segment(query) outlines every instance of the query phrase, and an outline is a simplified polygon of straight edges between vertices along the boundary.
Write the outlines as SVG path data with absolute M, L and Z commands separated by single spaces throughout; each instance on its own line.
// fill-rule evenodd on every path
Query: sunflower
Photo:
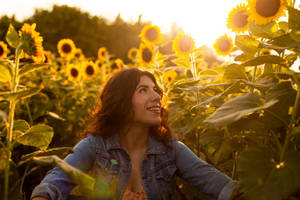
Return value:
M 154 51 L 151 45 L 147 45 L 143 43 L 140 44 L 138 55 L 139 57 L 139 63 L 143 66 L 151 66 L 149 65 L 153 64 L 154 60 Z
M 79 59 L 84 58 L 84 56 L 82 52 L 81 48 L 76 48 L 74 56 L 75 56 L 75 58 Z
M 140 36 L 142 41 L 146 43 L 152 44 L 156 44 L 160 42 L 162 35 L 158 26 L 154 25 L 154 27 L 152 24 L 148 24 L 148 25 L 144 27 L 139 36 Z
M 108 52 L 106 48 L 104 47 L 100 47 L 98 50 L 98 59 L 102 60 L 106 60 L 108 56 Z
M 280 16 L 285 16 L 285 12 L 284 12 L 286 8 L 284 4 L 284 0 L 248 0 L 249 5 L 250 9 L 250 20 L 252 20 L 258 25 L 264 25 L 269 23 L 273 20 L 277 20 Z
M 6 44 L 2 41 L 0 41 L 0 59 L 6 58 L 6 57 L 8 53 L 8 49 Z
M 172 83 L 175 79 L 177 76 L 177 72 L 173 70 L 171 70 L 167 71 L 167 72 L 163 74 L 163 81 L 168 84 Z
M 112 63 L 110 67 L 111 67 L 112 72 L 115 72 L 121 70 L 123 67 L 123 62 L 120 58 L 116 58 L 118 59 L 115 59 Z
M 43 39 L 40 35 L 40 33 L 35 31 L 36 25 L 34 22 L 32 25 L 25 23 L 24 24 L 19 32 L 19 36 L 21 37 L 22 43 L 21 49 L 34 60 L 37 61 L 42 62 L 44 59 L 43 47 L 42 45 Z
M 229 14 L 227 21 L 227 27 L 236 33 L 240 33 L 246 31 L 248 28 L 249 21 L 248 19 L 249 15 L 248 10 L 246 5 L 242 4 L 241 4 L 236 7 L 237 8 L 232 9 L 230 13 Z
M 138 55 L 138 49 L 136 48 L 131 48 L 128 52 L 128 58 L 132 60 L 133 61 L 135 61 Z
M 79 67 L 78 66 L 74 64 L 69 64 L 71 65 L 68 65 L 67 69 L 67 73 L 68 79 L 72 81 L 76 81 L 80 80 L 81 76 L 81 72 Z
M 184 56 L 185 56 L 191 53 L 195 46 L 195 43 L 192 37 L 188 35 L 183 33 L 184 32 L 178 32 L 176 36 L 175 40 L 173 40 L 172 48 L 175 52 L 177 57 Z
M 226 34 L 222 36 L 217 39 L 214 45 L 214 47 L 216 51 L 217 54 L 222 55 L 224 56 L 228 54 L 232 51 L 233 47 L 233 44 L 232 39 L 227 36 L 227 34 Z
M 97 67 L 95 65 L 92 61 L 87 61 L 89 62 L 84 63 L 83 72 L 84 72 L 84 76 L 88 79 L 89 79 L 94 77 L 97 71 Z
M 63 38 L 65 39 L 61 39 L 58 43 L 57 45 L 58 53 L 59 53 L 61 57 L 66 58 L 73 58 L 75 55 L 76 51 L 76 47 L 73 41 L 74 40 L 72 40 L 68 38 Z

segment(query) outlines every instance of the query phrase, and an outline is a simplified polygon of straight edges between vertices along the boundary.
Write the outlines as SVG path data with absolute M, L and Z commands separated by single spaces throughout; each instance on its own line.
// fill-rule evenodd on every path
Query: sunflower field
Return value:
M 43 46 L 43 37 L 36 29 L 36 24 L 24 23 L 18 31 L 11 24 L 6 32 L 5 41 L 0 41 L 0 199 L 28 199 L 32 190 L 41 180 L 47 171 L 57 164 L 78 186 L 73 189 L 71 195 L 98 195 L 114 199 L 115 189 L 115 180 L 110 186 L 103 182 L 101 191 L 94 191 L 95 178 L 70 166 L 61 159 L 72 151 L 72 146 L 80 139 L 95 105 L 99 93 L 108 78 L 121 69 L 135 67 L 153 72 L 164 91 L 162 103 L 169 112 L 169 123 L 179 139 L 189 146 L 199 157 L 234 179 L 238 181 L 238 186 L 247 200 L 293 200 L 300 199 L 300 69 L 293 70 L 300 67 L 300 9 L 296 5 L 295 0 L 248 0 L 247 3 L 238 5 L 228 13 L 227 27 L 234 33 L 234 37 L 224 34 L 217 38 L 213 46 L 217 54 L 227 59 L 222 63 L 208 64 L 205 60 L 207 50 L 197 47 L 192 36 L 184 32 L 178 32 L 174 40 L 162 34 L 159 27 L 150 23 L 142 29 L 139 36 L 141 40 L 139 47 L 132 47 L 128 52 L 128 63 L 116 57 L 104 46 L 99 46 L 97 57 L 85 57 L 82 49 L 78 48 L 72 38 L 57 38 L 57 52 L 45 50 Z M 209 199 L 204 195 L 194 190 L 183 180 L 177 179 L 176 193 L 182 199 Z M 172 43 L 172 54 L 162 53 L 161 47 L 168 43 Z M 64 141 L 69 141 L 71 145 L 66 146 Z

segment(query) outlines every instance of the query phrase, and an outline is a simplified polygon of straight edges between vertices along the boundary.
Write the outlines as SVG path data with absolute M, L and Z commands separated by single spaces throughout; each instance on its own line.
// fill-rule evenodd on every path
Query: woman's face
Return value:
M 159 93 L 159 90 L 152 80 L 147 76 L 142 76 L 138 85 L 137 86 L 132 98 L 133 109 L 134 113 L 134 122 L 142 124 L 148 126 L 159 125 L 161 121 L 161 97 Z

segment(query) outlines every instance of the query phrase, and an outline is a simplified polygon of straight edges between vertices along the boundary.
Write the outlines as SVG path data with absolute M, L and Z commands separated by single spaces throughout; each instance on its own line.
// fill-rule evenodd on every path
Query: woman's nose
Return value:
M 160 102 L 161 98 L 160 94 L 156 91 L 152 91 L 152 99 L 155 100 L 159 100 Z

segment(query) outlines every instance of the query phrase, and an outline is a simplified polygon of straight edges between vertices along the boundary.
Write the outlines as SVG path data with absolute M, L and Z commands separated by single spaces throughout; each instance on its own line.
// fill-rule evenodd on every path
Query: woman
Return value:
M 115 74 L 106 84 L 100 96 L 100 100 L 91 123 L 87 130 L 87 137 L 79 142 L 74 149 L 74 153 L 68 155 L 64 160 L 69 164 L 85 172 L 90 171 L 97 177 L 110 183 L 116 176 L 116 199 L 120 200 L 139 199 L 157 200 L 171 198 L 175 191 L 175 183 L 174 176 L 178 175 L 200 191 L 208 195 L 213 199 L 224 200 L 230 199 L 236 184 L 233 180 L 198 158 L 187 146 L 175 139 L 166 123 L 164 110 L 161 106 L 162 91 L 158 86 L 154 77 L 151 73 L 134 68 L 123 70 Z M 32 200 L 51 199 L 65 199 L 75 185 L 69 180 L 59 167 L 54 167 L 34 190 L 32 194 Z

